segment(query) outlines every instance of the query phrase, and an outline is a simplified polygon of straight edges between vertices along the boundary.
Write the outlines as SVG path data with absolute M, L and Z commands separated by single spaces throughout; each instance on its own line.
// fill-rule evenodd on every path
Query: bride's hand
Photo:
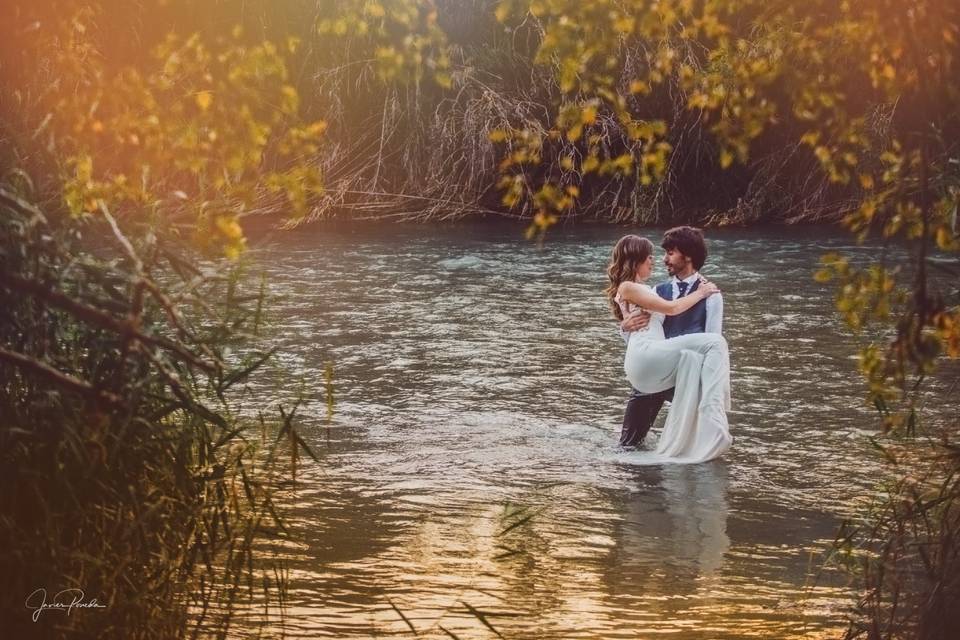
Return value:
M 700 280 L 700 284 L 697 290 L 703 294 L 701 295 L 705 298 L 715 293 L 719 293 L 720 289 L 714 284 L 701 276 Z

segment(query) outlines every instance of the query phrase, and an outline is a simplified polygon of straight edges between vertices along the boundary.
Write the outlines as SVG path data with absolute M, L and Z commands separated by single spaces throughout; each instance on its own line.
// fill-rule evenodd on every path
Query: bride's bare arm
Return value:
M 671 301 L 665 300 L 648 288 L 633 282 L 621 282 L 618 292 L 622 298 L 651 312 L 659 312 L 668 315 L 678 315 L 688 310 L 700 301 L 719 291 L 715 285 L 704 280 L 695 291 L 684 297 Z

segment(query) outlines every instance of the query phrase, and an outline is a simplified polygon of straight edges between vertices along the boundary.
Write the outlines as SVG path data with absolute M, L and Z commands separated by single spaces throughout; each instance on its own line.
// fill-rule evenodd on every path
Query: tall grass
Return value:
M 853 190 L 830 185 L 809 150 L 796 143 L 803 131 L 797 123 L 768 128 L 752 145 L 750 162 L 725 170 L 718 163 L 719 149 L 702 114 L 687 107 L 688 98 L 678 77 L 669 78 L 647 95 L 629 98 L 631 112 L 641 119 L 664 119 L 668 125 L 668 141 L 673 149 L 662 181 L 645 186 L 636 174 L 584 175 L 560 167 L 562 156 L 582 157 L 586 152 L 583 140 L 592 135 L 603 157 L 643 153 L 612 113 L 602 111 L 577 144 L 547 134 L 555 127 L 560 94 L 555 67 L 534 61 L 544 28 L 532 14 L 509 31 L 493 17 L 496 2 L 449 0 L 437 2 L 438 20 L 449 40 L 452 88 L 442 90 L 427 78 L 410 83 L 382 82 L 368 44 L 362 37 L 314 38 L 303 92 L 324 108 L 324 116 L 330 123 L 328 151 L 321 160 L 328 189 L 308 220 L 339 216 L 374 219 L 439 220 L 472 216 L 526 217 L 534 212 L 529 202 L 506 207 L 496 186 L 503 153 L 488 138 L 492 131 L 518 127 L 535 133 L 546 142 L 541 163 L 523 167 L 525 181 L 535 186 L 549 177 L 560 185 L 577 185 L 581 194 L 575 207 L 564 214 L 571 218 L 644 223 L 695 222 L 742 224 L 770 221 L 803 222 L 835 221 L 852 206 Z M 626 96 L 631 79 L 643 76 L 651 53 L 647 42 L 625 39 L 620 45 L 620 91 Z M 685 48 L 682 62 L 698 70 L 709 64 L 707 52 Z
M 282 585 L 264 582 L 271 569 L 267 558 L 254 558 L 252 550 L 260 539 L 285 534 L 271 491 L 281 473 L 280 451 L 304 448 L 290 414 L 276 420 L 243 418 L 230 397 L 270 354 L 255 350 L 263 293 L 245 291 L 235 267 L 203 262 L 185 252 L 164 231 L 127 233 L 116 220 L 79 222 L 52 209 L 43 211 L 31 201 L 29 182 L 19 173 L 0 184 L 0 446 L 0 569 L 6 580 L 0 616 L 6 637 L 92 637 L 155 638 L 221 635 L 230 627 L 232 606 L 262 590 L 282 594 Z M 45 597 L 46 603 L 95 600 L 106 608 L 35 611 Z M 87 236 L 110 238 L 102 247 L 82 239 Z
M 960 452 L 953 436 L 960 424 L 946 426 L 942 439 L 926 439 L 890 444 L 881 449 L 891 466 L 891 476 L 875 506 L 860 525 L 846 524 L 835 542 L 834 556 L 853 575 L 860 590 L 845 637 L 849 640 L 886 638 L 901 639 L 947 640 L 960 636 L 960 470 Z

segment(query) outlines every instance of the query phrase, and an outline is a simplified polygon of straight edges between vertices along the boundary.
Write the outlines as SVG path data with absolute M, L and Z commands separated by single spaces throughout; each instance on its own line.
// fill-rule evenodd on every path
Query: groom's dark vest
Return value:
M 682 335 L 705 332 L 706 324 L 706 299 L 702 299 L 685 313 L 672 316 L 666 316 L 663 325 L 665 335 L 667 339 Z M 656 286 L 656 291 L 659 296 L 667 300 L 673 300 L 673 283 L 669 281 Z M 690 294 L 699 287 L 699 280 L 693 284 L 690 290 Z

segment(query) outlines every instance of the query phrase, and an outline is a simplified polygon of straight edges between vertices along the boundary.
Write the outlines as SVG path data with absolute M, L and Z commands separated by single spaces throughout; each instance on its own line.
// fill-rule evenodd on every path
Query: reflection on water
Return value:
M 307 407 L 301 428 L 322 459 L 303 473 L 287 514 L 298 540 L 281 547 L 292 582 L 284 615 L 292 637 L 413 636 L 399 609 L 422 637 L 494 638 L 475 610 L 507 638 L 648 638 L 826 637 L 838 633 L 851 595 L 835 575 L 820 570 L 818 557 L 855 500 L 869 493 L 878 478 L 864 440 L 874 424 L 850 361 L 855 349 L 833 318 L 831 289 L 810 279 L 820 254 L 831 249 L 868 255 L 823 231 L 712 232 L 707 274 L 723 288 L 732 361 L 734 447 L 722 460 L 697 466 L 637 467 L 615 446 L 628 389 L 622 370 L 623 347 L 601 293 L 607 256 L 621 229 L 553 233 L 542 251 L 524 242 L 516 228 L 457 227 L 438 230 L 393 228 L 379 235 L 350 230 L 313 230 L 262 241 L 252 258 L 266 272 L 274 295 L 272 339 L 284 356 L 249 392 L 257 398 L 290 399 L 301 392 L 321 401 L 324 364 L 333 361 L 338 409 L 328 433 L 323 401 Z
M 673 466 L 654 468 L 646 482 L 652 489 L 647 491 L 633 492 L 624 497 L 622 508 L 623 520 L 618 526 L 618 541 L 612 564 L 628 575 L 639 572 L 645 567 L 648 572 L 656 569 L 668 557 L 670 566 L 681 574 L 708 576 L 715 574 L 720 568 L 730 543 L 726 530 L 728 514 L 727 493 L 728 488 L 727 465 L 717 462 L 689 467 Z

